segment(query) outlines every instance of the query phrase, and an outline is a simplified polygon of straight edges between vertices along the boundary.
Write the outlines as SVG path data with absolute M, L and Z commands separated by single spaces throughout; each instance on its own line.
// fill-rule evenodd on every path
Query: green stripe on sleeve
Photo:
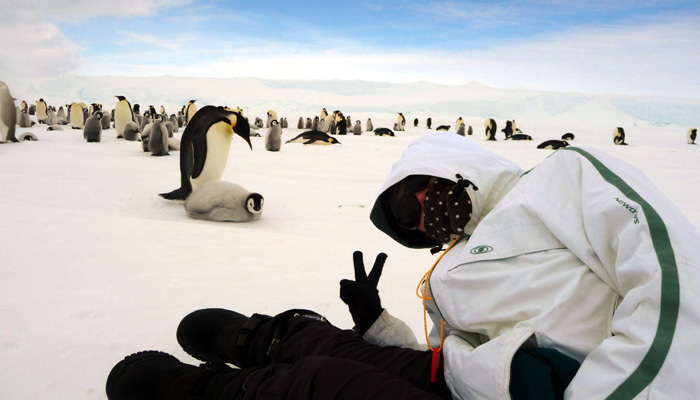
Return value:
M 654 379 L 663 365 L 671 345 L 679 313 L 680 292 L 677 267 L 673 250 L 666 226 L 657 211 L 625 182 L 593 156 L 585 151 L 574 147 L 567 147 L 560 150 L 577 152 L 591 163 L 606 181 L 617 188 L 628 198 L 638 203 L 644 212 L 649 228 L 654 249 L 656 253 L 661 271 L 661 295 L 658 326 L 653 340 L 647 353 L 636 370 L 631 373 L 626 380 L 611 393 L 608 399 L 632 399 L 648 386 Z

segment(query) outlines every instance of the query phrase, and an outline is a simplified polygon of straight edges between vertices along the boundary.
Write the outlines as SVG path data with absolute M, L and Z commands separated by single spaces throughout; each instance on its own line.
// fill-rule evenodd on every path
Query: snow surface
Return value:
M 105 380 L 113 365 L 132 352 L 153 348 L 169 352 L 186 362 L 195 362 L 179 348 L 174 333 L 181 318 L 195 309 L 220 306 L 248 314 L 256 312 L 274 314 L 293 307 L 309 308 L 326 315 L 333 324 L 349 329 L 353 323 L 338 295 L 339 280 L 353 277 L 352 251 L 363 250 L 368 267 L 381 250 L 389 255 L 379 287 L 383 305 L 410 325 L 420 340 L 424 336 L 421 302 L 415 295 L 416 284 L 436 259 L 426 250 L 407 250 L 373 227 L 368 217 L 378 189 L 393 164 L 409 142 L 430 132 L 425 126 L 425 116 L 433 115 L 433 126 L 453 124 L 460 115 L 474 128 L 473 140 L 529 169 L 553 152 L 535 149 L 538 143 L 572 131 L 576 136 L 573 144 L 601 149 L 643 170 L 698 228 L 700 224 L 700 188 L 696 175 L 700 170 L 700 147 L 685 144 L 687 126 L 651 123 L 629 119 L 621 126 L 617 113 L 591 102 L 582 109 L 566 108 L 576 121 L 566 127 L 563 120 L 552 121 L 544 111 L 529 111 L 525 117 L 513 112 L 520 129 L 536 138 L 533 142 L 504 142 L 499 131 L 498 142 L 486 142 L 483 130 L 484 115 L 439 113 L 430 108 L 405 114 L 409 126 L 394 138 L 369 135 L 337 137 L 343 145 L 328 146 L 283 145 L 279 153 L 264 151 L 264 137 L 252 137 L 253 151 L 240 138 L 234 137 L 223 180 L 235 182 L 266 197 L 262 219 L 249 223 L 220 223 L 188 219 L 183 202 L 166 201 L 157 195 L 179 187 L 179 152 L 166 157 L 153 157 L 141 150 L 140 143 L 117 139 L 114 129 L 103 131 L 102 143 L 86 143 L 80 130 L 46 131 L 45 125 L 17 129 L 17 136 L 26 131 L 34 132 L 40 141 L 0 144 L 0 230 L 1 234 L 0 373 L 0 399 L 104 399 Z M 325 106 L 330 112 L 338 108 L 355 120 L 372 118 L 375 127 L 393 127 L 398 112 L 385 112 L 369 92 L 356 107 L 340 108 L 330 99 Z M 282 137 L 285 141 L 297 135 L 297 118 L 317 115 L 321 108 L 310 108 L 304 103 L 282 108 L 273 100 L 245 110 L 251 121 L 273 108 L 290 122 Z M 612 131 L 617 125 L 626 128 L 628 146 L 613 146 Z M 312 87 L 302 97 L 314 96 L 321 103 L 325 92 Z M 131 98 L 132 103 L 160 105 L 150 98 Z M 101 100 L 109 110 L 115 99 L 107 97 Z M 413 128 L 413 118 L 420 117 L 420 127 Z M 232 105 L 236 105 L 236 93 L 231 93 Z M 506 120 L 497 119 L 500 131 Z

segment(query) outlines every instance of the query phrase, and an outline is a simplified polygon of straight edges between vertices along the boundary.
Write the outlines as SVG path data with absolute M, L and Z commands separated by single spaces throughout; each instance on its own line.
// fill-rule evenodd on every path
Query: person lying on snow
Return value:
M 272 317 L 258 314 L 249 317 L 224 309 L 200 309 L 185 317 L 178 328 L 178 341 L 189 354 L 208 363 L 197 367 L 182 363 L 172 356 L 152 351 L 133 354 L 115 366 L 106 382 L 109 400 L 164 398 L 248 399 L 265 398 L 321 399 L 438 398 L 471 399 L 669 399 L 696 398 L 700 393 L 695 364 L 699 348 L 700 306 L 699 235 L 691 223 L 639 170 L 597 150 L 568 147 L 555 152 L 529 172 L 462 136 L 440 132 L 413 141 L 392 168 L 369 215 L 375 226 L 406 247 L 418 249 L 447 247 L 424 276 L 418 290 L 433 327 L 422 347 L 407 325 L 383 310 L 376 286 L 387 255 L 380 253 L 368 275 L 360 252 L 354 253 L 355 280 L 341 280 L 340 297 L 347 303 L 355 323 L 354 330 L 339 330 L 314 311 L 293 309 Z

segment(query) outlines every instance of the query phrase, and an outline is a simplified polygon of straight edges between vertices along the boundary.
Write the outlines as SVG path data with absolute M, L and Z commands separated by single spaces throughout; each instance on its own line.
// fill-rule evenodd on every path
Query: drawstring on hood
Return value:
M 434 248 L 448 242 L 456 234 L 470 236 L 484 217 L 517 182 L 524 171 L 516 164 L 492 152 L 468 138 L 445 132 L 436 132 L 420 138 L 409 144 L 399 160 L 395 163 L 381 189 L 370 214 L 370 218 L 376 227 L 401 244 L 411 248 Z M 402 228 L 397 222 L 392 212 L 389 199 L 394 195 L 398 183 L 410 175 L 430 175 L 438 178 L 457 191 L 451 195 L 464 200 L 469 199 L 471 208 L 466 224 L 449 222 L 450 229 L 454 226 L 456 231 L 448 235 L 430 235 L 419 230 Z M 463 211 L 460 211 L 460 219 L 464 221 Z

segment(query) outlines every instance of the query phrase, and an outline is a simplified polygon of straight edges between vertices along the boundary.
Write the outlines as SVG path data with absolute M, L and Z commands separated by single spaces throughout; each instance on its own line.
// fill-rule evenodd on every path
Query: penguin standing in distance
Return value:
M 103 130 L 107 130 L 110 129 L 111 123 L 111 114 L 108 112 L 103 112 L 103 115 L 100 121 L 101 121 L 101 125 Z
M 406 122 L 404 115 L 401 113 L 400 112 L 398 116 L 397 127 L 396 131 L 404 131 Z
M 134 104 L 132 108 L 133 116 L 133 121 L 140 125 L 141 121 L 142 116 L 140 112 L 140 104 Z
M 299 119 L 297 125 L 297 129 L 304 129 L 304 121 L 303 117 L 299 117 Z
M 171 200 L 185 200 L 191 192 L 207 182 L 220 180 L 227 162 L 233 135 L 237 134 L 247 142 L 252 150 L 252 145 L 250 141 L 250 127 L 247 120 L 239 112 L 225 110 L 221 107 L 208 105 L 202 108 L 195 114 L 187 125 L 181 138 L 180 157 L 180 168 L 181 186 L 172 192 L 159 194 L 164 198 Z
M 306 145 L 328 145 L 341 144 L 338 140 L 324 132 L 318 131 L 306 131 L 289 140 L 284 143 L 300 143 Z
M 286 117 L 283 117 L 280 124 L 282 129 L 284 129 L 288 128 L 288 122 Z
M 337 110 L 334 114 L 334 119 L 335 119 L 338 132 L 337 131 L 338 135 L 346 135 L 347 133 L 347 123 L 345 118 L 342 112 L 338 111 Z
M 28 112 L 28 105 L 26 101 L 24 100 L 22 100 L 20 104 L 20 110 L 19 108 L 20 113 L 22 111 Z
M 19 119 L 17 122 L 19 126 L 20 127 L 24 128 L 28 128 L 32 126 L 33 122 L 30 117 L 27 110 L 24 110 L 20 112 Z
M 152 156 L 165 156 L 169 155 L 168 148 L 168 139 L 169 137 L 167 129 L 163 121 L 163 117 L 161 114 L 157 114 L 151 128 L 148 145 L 148 150 L 150 151 Z
M 265 138 L 265 147 L 267 151 L 271 151 L 276 152 L 280 150 L 282 142 L 281 139 L 282 130 L 277 120 L 272 120 L 270 123 L 270 127 Z
M 495 137 L 497 129 L 497 125 L 495 120 L 491 118 L 485 120 L 485 134 L 487 138 L 487 140 L 495 141 L 497 137 Z
M 471 125 L 469 125 L 467 129 L 467 135 L 469 136 L 473 135 L 473 129 Z
M 85 119 L 82 105 L 78 103 L 73 102 L 70 106 L 69 113 L 69 122 L 73 130 L 74 129 L 84 129 L 86 119 Z
M 613 130 L 613 141 L 615 145 L 627 145 L 629 144 L 625 142 L 625 133 L 623 128 L 622 127 L 618 127 Z
M 314 131 L 319 131 L 319 124 L 320 118 L 317 116 L 315 116 L 312 122 L 311 126 L 311 130 Z
M 356 135 L 361 135 L 362 133 L 362 129 L 360 120 L 357 120 L 353 128 L 353 134 Z
M 428 117 L 426 120 L 426 123 L 427 129 L 431 129 L 432 123 L 432 118 Z
M 17 121 L 17 113 L 14 99 L 9 90 L 9 87 L 2 81 L 0 81 L 0 138 L 0 142 L 18 142 L 19 140 L 15 137 L 15 133 Z
M 29 105 L 28 114 L 31 116 L 35 115 L 36 110 L 36 106 L 35 104 L 31 104 Z
M 43 98 L 40 98 L 36 103 L 36 116 L 37 122 L 41 124 L 45 124 L 48 116 L 47 112 L 48 110 L 47 105 Z
M 414 118 L 414 127 L 418 127 L 419 123 L 419 122 L 418 118 Z
M 190 100 L 187 106 L 186 107 L 184 114 L 183 112 L 185 119 L 184 124 L 187 125 L 192 119 L 197 110 L 195 103 L 196 100 Z
M 540 143 L 537 147 L 537 149 L 551 149 L 556 150 L 565 147 L 569 146 L 569 143 L 567 141 L 557 140 L 547 140 L 547 141 Z
M 456 121 L 455 125 L 456 129 L 459 129 L 460 125 L 465 125 L 464 121 L 462 117 L 459 117 Z
M 695 144 L 695 142 L 697 135 L 697 128 L 689 128 L 687 132 L 687 143 L 690 144 Z
M 305 123 L 304 128 L 299 128 L 302 129 L 311 129 L 312 127 L 313 122 L 311 118 L 307 117 L 305 121 Z
M 574 134 L 569 132 L 562 135 L 561 139 L 567 141 L 574 140 L 575 137 Z
M 60 106 L 57 112 L 57 118 L 61 119 L 62 118 L 66 118 L 65 110 L 64 110 L 63 106 Z
M 222 181 L 212 181 L 204 184 L 187 198 L 185 202 L 185 208 L 190 218 L 224 222 L 247 222 L 260 219 L 265 199 L 259 193 L 253 193 L 234 183 Z
M 98 108 L 87 120 L 84 127 L 83 132 L 84 139 L 89 143 L 96 142 L 100 142 L 102 133 L 102 125 L 100 120 L 103 118 L 103 113 Z
M 118 100 L 115 109 L 114 122 L 116 133 L 116 138 L 123 138 L 124 128 L 128 121 L 133 121 L 134 119 L 133 111 L 131 105 L 128 101 L 125 96 L 115 95 Z
M 173 128 L 173 132 L 178 132 L 179 128 L 177 117 L 175 114 L 171 114 L 169 117 L 169 122 L 172 124 Z
M 373 125 L 371 118 L 368 118 L 366 124 L 366 131 L 371 132 L 374 130 Z
M 466 135 L 465 128 L 465 124 L 463 123 L 459 125 L 456 131 L 457 134 L 461 136 L 465 136 Z
M 149 110 L 146 110 L 143 115 L 141 119 L 141 121 L 139 125 L 139 129 L 142 133 L 143 132 L 145 131 L 145 127 L 150 124 L 153 123 L 153 119 L 151 114 Z
M 508 120 L 506 122 L 506 127 L 501 130 L 505 135 L 505 139 L 508 139 L 513 136 L 514 133 L 512 121 Z

